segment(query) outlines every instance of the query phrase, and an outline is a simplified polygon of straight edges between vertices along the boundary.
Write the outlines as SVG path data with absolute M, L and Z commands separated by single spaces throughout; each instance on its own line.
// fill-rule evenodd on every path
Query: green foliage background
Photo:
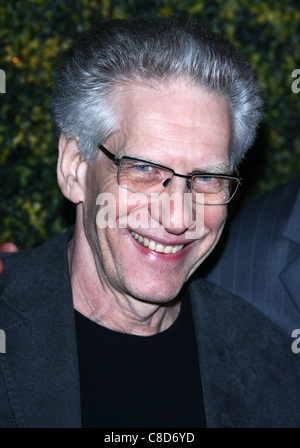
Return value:
M 56 147 L 53 137 L 48 103 L 52 80 L 63 52 L 85 29 L 111 17 L 126 17 L 146 15 L 170 15 L 176 12 L 182 12 L 199 17 L 212 26 L 215 31 L 225 34 L 245 52 L 260 76 L 264 97 L 267 105 L 265 118 L 256 142 L 240 169 L 245 182 L 242 194 L 247 197 L 265 192 L 294 177 L 300 173 L 300 135 L 299 131 L 300 95 L 292 92 L 292 71 L 300 68 L 300 2 L 284 0 L 164 0 L 160 1 L 84 0 L 29 0 L 25 1 L 9 0 L 0 4 L 0 68 L 6 72 L 6 93 L 0 96 L 0 241 L 13 241 L 21 248 L 34 246 L 62 231 L 73 221 L 73 208 L 64 201 L 56 183 Z

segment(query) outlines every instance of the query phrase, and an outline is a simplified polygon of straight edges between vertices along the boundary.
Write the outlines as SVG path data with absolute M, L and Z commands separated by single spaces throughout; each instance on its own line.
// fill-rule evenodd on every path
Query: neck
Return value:
M 148 336 L 156 334 L 165 330 L 175 321 L 179 313 L 180 307 L 180 302 L 178 298 L 168 303 L 155 303 L 146 302 L 116 289 L 109 281 L 108 277 L 103 270 L 102 266 L 96 266 L 92 251 L 86 239 L 83 230 L 77 226 L 73 237 L 69 244 L 68 253 L 74 304 L 75 309 L 93 321 L 105 327 L 119 332 L 144 336 Z

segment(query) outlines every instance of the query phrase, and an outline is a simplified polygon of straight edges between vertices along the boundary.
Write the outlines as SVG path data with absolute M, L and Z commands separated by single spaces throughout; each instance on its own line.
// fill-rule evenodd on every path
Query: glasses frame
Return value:
M 170 171 L 172 173 L 172 177 L 170 181 L 164 186 L 163 184 L 164 190 L 170 184 L 174 176 L 187 179 L 187 187 L 192 195 L 192 181 L 193 177 L 201 175 L 202 176 L 208 176 L 236 180 L 237 184 L 235 188 L 231 193 L 230 198 L 225 202 L 220 203 L 204 204 L 202 205 L 226 205 L 231 201 L 235 194 L 238 188 L 241 186 L 242 180 L 237 169 L 234 170 L 235 175 L 219 174 L 212 173 L 206 172 L 196 172 L 191 175 L 185 175 L 177 173 L 172 169 L 168 167 L 141 159 L 133 157 L 128 156 L 124 156 L 121 158 L 119 158 L 108 150 L 106 147 L 99 143 L 98 147 L 104 154 L 118 166 L 117 178 L 119 186 L 123 187 L 120 183 L 119 176 L 121 164 L 123 160 L 128 160 L 137 161 L 147 165 L 147 164 Z M 151 196 L 153 194 L 142 193 L 147 196 Z M 140 191 L 135 193 L 141 193 Z

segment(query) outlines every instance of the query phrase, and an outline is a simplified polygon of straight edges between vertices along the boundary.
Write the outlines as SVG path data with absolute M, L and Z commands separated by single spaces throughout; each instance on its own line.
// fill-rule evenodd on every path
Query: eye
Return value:
M 136 165 L 134 166 L 137 170 L 142 171 L 149 171 L 154 169 L 151 165 L 147 165 L 143 164 L 144 165 Z
M 194 181 L 200 183 L 204 183 L 217 182 L 218 180 L 217 178 L 210 176 L 204 176 L 198 175 L 200 176 L 194 176 Z
M 220 178 L 212 176 L 202 176 L 201 175 L 193 177 L 193 181 L 192 186 L 195 191 L 204 193 L 215 193 L 219 191 L 223 186 L 222 181 Z
M 197 176 L 196 179 L 197 181 L 208 182 L 213 180 L 213 178 L 211 177 L 205 177 Z

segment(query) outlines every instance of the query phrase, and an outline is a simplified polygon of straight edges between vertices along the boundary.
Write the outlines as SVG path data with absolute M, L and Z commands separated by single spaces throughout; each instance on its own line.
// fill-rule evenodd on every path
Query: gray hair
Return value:
M 164 83 L 175 78 L 184 77 L 188 83 L 198 85 L 212 92 L 225 96 L 231 116 L 232 134 L 230 149 L 230 158 L 233 166 L 237 166 L 254 141 L 257 128 L 262 118 L 263 106 L 258 78 L 251 68 L 249 63 L 231 42 L 218 34 L 200 25 L 196 19 L 175 16 L 163 18 L 112 19 L 89 31 L 69 50 L 55 86 L 52 98 L 53 118 L 58 134 L 62 132 L 69 138 L 79 138 L 79 147 L 86 160 L 91 164 L 96 160 L 98 153 L 98 144 L 103 142 L 118 129 L 118 114 L 114 98 L 118 85 L 143 81 Z

